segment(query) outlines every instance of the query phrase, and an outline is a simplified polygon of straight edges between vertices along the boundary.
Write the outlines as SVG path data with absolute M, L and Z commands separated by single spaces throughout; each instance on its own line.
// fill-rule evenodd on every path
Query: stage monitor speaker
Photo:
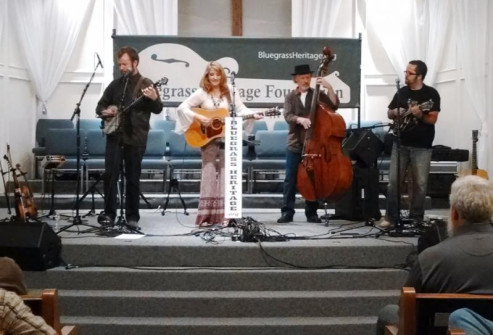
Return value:
M 377 159 L 384 149 L 384 143 L 369 129 L 353 129 L 351 134 L 344 142 L 342 146 L 344 153 L 353 159 L 367 167 L 375 167 Z
M 381 217 L 381 213 L 379 207 L 379 171 L 375 168 L 362 168 L 356 165 L 353 165 L 353 181 L 351 186 L 335 204 L 335 216 L 343 219 L 355 221 L 360 220 L 368 220 L 373 219 L 378 221 Z
M 7 256 L 15 260 L 23 270 L 34 271 L 39 271 L 58 266 L 61 259 L 61 241 L 49 225 L 43 222 L 31 222 L 27 223 L 21 222 L 2 222 L 0 225 L 0 256 Z

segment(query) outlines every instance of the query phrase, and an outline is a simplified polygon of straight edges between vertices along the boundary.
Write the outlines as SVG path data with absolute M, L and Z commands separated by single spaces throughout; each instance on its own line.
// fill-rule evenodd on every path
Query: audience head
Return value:
M 27 290 L 25 282 L 24 275 L 21 269 L 16 262 L 12 259 L 8 257 L 0 257 L 0 288 L 17 293 L 17 294 L 22 295 L 27 293 Z
M 449 235 L 453 236 L 456 229 L 460 226 L 478 224 L 490 224 L 493 214 L 493 184 L 489 181 L 483 178 L 472 175 L 457 178 L 452 185 L 449 199 L 450 203 L 450 216 L 448 224 Z

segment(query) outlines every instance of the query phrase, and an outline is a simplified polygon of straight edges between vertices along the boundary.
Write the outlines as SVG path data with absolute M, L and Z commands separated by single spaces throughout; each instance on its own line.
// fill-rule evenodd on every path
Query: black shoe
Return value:
M 101 225 L 105 227 L 110 227 L 114 226 L 114 219 L 110 218 L 109 216 L 104 214 L 100 214 L 97 219 L 97 222 Z
M 293 214 L 283 213 L 279 219 L 278 218 L 277 223 L 288 223 L 293 221 Z
M 307 217 L 307 222 L 312 223 L 320 223 L 323 221 L 316 215 L 311 216 Z

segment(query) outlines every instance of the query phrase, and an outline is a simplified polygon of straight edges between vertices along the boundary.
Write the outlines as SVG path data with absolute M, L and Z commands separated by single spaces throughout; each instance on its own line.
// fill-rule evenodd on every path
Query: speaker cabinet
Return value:
M 384 149 L 384 144 L 370 129 L 354 129 L 351 134 L 343 144 L 343 149 L 344 153 L 365 167 L 375 167 L 377 159 Z
M 14 259 L 23 270 L 34 271 L 40 271 L 60 265 L 61 246 L 62 248 L 61 239 L 57 236 L 49 225 L 43 222 L 31 222 L 27 223 L 19 222 L 2 222 L 0 225 L 0 256 L 7 256 Z
M 372 219 L 379 220 L 381 217 L 381 213 L 379 209 L 379 191 L 378 187 L 379 173 L 378 169 L 374 168 L 363 168 L 353 164 L 353 182 L 350 188 L 346 191 L 335 205 L 335 216 L 343 219 L 355 221 L 360 220 L 367 220 Z

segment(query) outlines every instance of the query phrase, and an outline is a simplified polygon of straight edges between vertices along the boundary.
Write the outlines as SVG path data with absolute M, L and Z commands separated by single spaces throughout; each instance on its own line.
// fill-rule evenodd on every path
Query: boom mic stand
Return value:
M 80 157 L 80 106 L 83 99 L 88 88 L 92 82 L 97 69 L 100 65 L 102 66 L 98 56 L 98 62 L 91 76 L 89 81 L 86 85 L 84 89 L 80 98 L 79 102 L 77 103 L 71 118 L 71 122 L 76 117 L 76 167 L 77 174 L 76 183 L 76 194 L 75 211 L 75 215 L 72 219 L 72 224 L 71 224 L 60 229 L 57 233 L 58 234 L 74 226 L 78 226 L 83 224 L 83 220 L 80 215 L 79 211 L 80 207 L 80 197 L 79 195 L 81 186 Z M 98 227 L 85 224 L 88 226 L 94 228 L 99 229 Z

